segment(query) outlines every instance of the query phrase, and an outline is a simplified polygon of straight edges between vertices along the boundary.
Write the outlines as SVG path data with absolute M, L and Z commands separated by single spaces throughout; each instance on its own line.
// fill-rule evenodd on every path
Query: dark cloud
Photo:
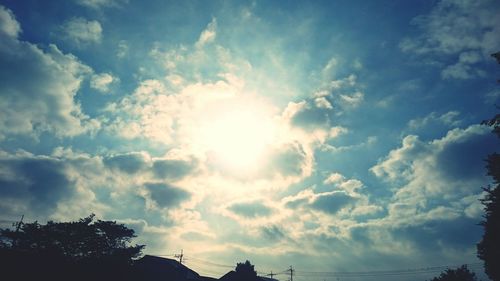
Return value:
M 477 221 L 469 218 L 460 217 L 453 220 L 434 220 L 428 221 L 423 224 L 415 226 L 409 226 L 394 228 L 391 230 L 393 238 L 400 240 L 405 240 L 411 242 L 415 248 L 424 251 L 440 251 L 444 248 L 451 248 L 457 250 L 461 249 L 465 250 L 475 244 L 480 240 L 482 230 Z
M 318 195 L 311 204 L 311 208 L 327 213 L 332 214 L 336 213 L 344 207 L 354 202 L 356 199 L 343 192 L 333 192 L 329 193 L 319 194 Z
M 117 169 L 125 173 L 134 174 L 145 168 L 147 164 L 145 159 L 143 155 L 139 153 L 132 153 L 128 154 L 116 155 L 104 158 L 103 161 L 105 165 L 113 169 Z
M 155 160 L 152 169 L 155 177 L 163 179 L 169 179 L 173 180 L 180 179 L 192 172 L 195 168 L 195 163 L 187 161 L 179 160 Z
M 228 210 L 238 215 L 243 217 L 250 218 L 263 217 L 268 216 L 273 212 L 272 209 L 261 203 L 257 202 L 248 202 L 246 203 L 235 203 L 228 207 Z
M 358 225 L 353 227 L 349 229 L 350 233 L 350 238 L 354 241 L 368 247 L 372 245 L 374 242 L 372 238 L 370 237 L 369 232 L 370 227 L 366 226 L 367 225 L 362 226 Z
M 158 206 L 162 208 L 175 207 L 184 201 L 189 199 L 191 196 L 191 194 L 184 190 L 167 184 L 161 183 L 147 183 L 143 186 L 149 191 L 151 198 Z
M 305 152 L 301 145 L 297 143 L 294 143 L 283 146 L 276 154 L 272 156 L 272 164 L 276 170 L 271 172 L 277 172 L 285 176 L 294 176 L 301 175 L 303 171 L 304 163 L 307 157 Z
M 271 225 L 273 226 L 265 226 L 261 227 L 261 232 L 263 237 L 269 240 L 274 241 L 279 241 L 286 237 L 285 236 L 285 235 L 279 227 L 275 225 Z
M 308 198 L 296 198 L 298 199 L 293 199 L 286 202 L 285 205 L 287 208 L 294 209 L 300 206 L 307 204 L 309 200 Z
M 329 127 L 330 121 L 330 115 L 333 110 L 326 108 L 320 108 L 307 104 L 300 108 L 293 116 L 291 120 L 292 125 L 306 129 L 311 129 Z
M 442 170 L 443 175 L 450 179 L 466 179 L 475 178 L 486 173 L 484 161 L 488 155 L 496 151 L 500 150 L 500 143 L 495 135 L 491 134 L 475 135 L 468 135 L 456 142 L 449 142 L 437 156 L 437 164 Z
M 74 194 L 74 182 L 66 177 L 64 164 L 60 160 L 43 157 L 37 157 L 27 156 L 18 158 L 4 159 L 0 160 L 0 191 L 0 196 L 4 202 L 10 199 L 14 200 L 23 206 L 17 207 L 28 207 L 32 210 L 39 213 L 47 214 L 51 212 L 56 208 L 59 201 L 69 198 Z

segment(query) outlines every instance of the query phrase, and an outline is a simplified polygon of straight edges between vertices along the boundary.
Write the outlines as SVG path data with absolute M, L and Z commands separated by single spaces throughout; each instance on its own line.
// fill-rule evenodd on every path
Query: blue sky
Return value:
M 474 249 L 481 236 L 481 188 L 490 182 L 484 167 L 486 155 L 499 149 L 498 140 L 479 122 L 495 114 L 500 95 L 498 65 L 489 55 L 500 50 L 500 3 L 493 1 L 180 1 L 82 0 L 65 1 L 1 0 L 0 11 L 0 220 L 10 222 L 24 214 L 27 221 L 72 220 L 94 213 L 100 218 L 122 222 L 137 230 L 138 242 L 147 244 L 146 253 L 171 255 L 185 249 L 187 265 L 207 275 L 220 276 L 229 269 L 223 267 L 249 258 L 260 272 L 279 272 L 293 264 L 298 272 L 297 280 L 324 280 L 324 276 L 306 276 L 306 272 L 397 270 L 478 262 Z M 408 280 L 423 280 L 437 273 L 396 276 Z

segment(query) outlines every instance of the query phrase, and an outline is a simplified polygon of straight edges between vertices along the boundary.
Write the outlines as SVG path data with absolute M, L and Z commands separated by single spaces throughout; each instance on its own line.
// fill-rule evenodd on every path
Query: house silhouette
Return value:
M 177 260 L 171 259 L 148 255 L 146 255 L 135 262 L 135 266 L 139 273 L 143 281 L 158 281 L 162 280 L 183 281 L 197 281 L 208 280 L 203 278 L 199 274 L 178 262 Z
M 218 280 L 225 281 L 248 281 L 246 280 L 242 280 L 235 271 L 230 271 L 218 279 L 210 277 L 201 276 L 193 270 L 178 262 L 177 260 L 155 256 L 146 255 L 135 262 L 135 267 L 142 281 L 214 281 Z M 276 281 L 278 280 L 265 277 L 256 277 L 250 281 Z

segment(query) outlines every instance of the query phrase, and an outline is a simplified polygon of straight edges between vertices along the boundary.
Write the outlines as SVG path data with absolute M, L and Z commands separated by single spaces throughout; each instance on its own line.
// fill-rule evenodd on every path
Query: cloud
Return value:
M 188 192 L 182 189 L 172 186 L 168 184 L 160 183 L 145 183 L 144 186 L 148 192 L 151 199 L 156 203 L 158 207 L 163 208 L 171 208 L 179 206 L 182 202 L 187 200 L 192 196 Z
M 312 129 L 329 127 L 330 123 L 331 105 L 330 107 L 316 106 L 316 102 L 312 105 L 305 101 L 297 103 L 289 103 L 285 110 L 286 114 L 291 114 L 291 121 L 292 125 L 303 128 L 308 129 Z
M 477 208 L 477 202 L 470 198 L 480 199 L 483 193 L 479 186 L 484 186 L 488 183 L 484 168 L 484 158 L 498 147 L 498 141 L 486 126 L 474 125 L 464 129 L 452 129 L 444 137 L 427 142 L 423 142 L 416 136 L 408 136 L 403 139 L 401 147 L 392 151 L 376 165 L 370 169 L 376 176 L 391 184 L 394 188 L 394 194 L 389 205 L 389 218 L 394 219 L 393 223 L 412 224 L 418 224 L 430 219 L 455 219 L 462 216 L 469 217 Z
M 334 118 L 342 114 L 346 111 L 352 110 L 360 106 L 364 100 L 364 94 L 358 84 L 356 75 L 352 74 L 340 79 L 327 79 L 312 96 L 304 100 L 296 102 L 289 102 L 282 115 L 286 119 L 290 122 L 292 126 L 306 130 L 309 133 L 314 132 L 314 134 L 321 142 L 334 135 L 329 135 L 328 131 L 333 124 Z
M 284 202 L 286 207 L 294 209 L 298 207 L 304 208 L 310 210 L 315 210 L 323 212 L 329 214 L 334 215 L 342 209 L 351 206 L 356 200 L 355 198 L 347 194 L 346 192 L 337 190 L 324 192 L 317 192 L 317 193 L 310 189 L 305 189 L 307 190 L 302 191 L 296 195 L 285 198 Z
M 261 227 L 261 232 L 263 236 L 264 237 L 272 241 L 279 241 L 285 238 L 285 235 L 281 229 L 276 225 L 271 225 L 273 226 L 265 226 Z
M 89 8 L 96 9 L 96 10 L 107 7 L 119 7 L 124 4 L 128 2 L 128 0 L 76 0 L 76 3 L 82 6 Z
M 8 135 L 24 135 L 37 136 L 42 132 L 53 132 L 57 137 L 72 136 L 96 130 L 100 124 L 83 113 L 79 103 L 74 99 L 82 81 L 92 70 L 70 54 L 64 54 L 54 45 L 49 45 L 45 51 L 28 42 L 20 41 L 15 37 L 11 37 L 15 32 L 11 34 L 2 33 L 0 42 L 0 62 L 3 67 L 0 71 L 0 122 L 0 139 Z M 13 17 L 8 18 L 14 22 Z
M 149 157 L 146 153 L 129 153 L 127 154 L 116 155 L 105 157 L 102 162 L 108 167 L 112 169 L 116 169 L 125 173 L 132 174 L 138 173 L 138 172 L 147 168 L 148 167 Z
M 217 28 L 217 22 L 215 18 L 212 19 L 212 20 L 207 26 L 205 30 L 203 30 L 199 37 L 199 38 L 195 45 L 200 48 L 207 44 L 212 42 L 215 40 L 217 32 L 216 30 Z
M 119 78 L 115 77 L 108 73 L 102 73 L 100 74 L 96 74 L 92 75 L 90 82 L 90 87 L 97 90 L 102 93 L 106 93 L 110 91 L 110 86 L 115 83 L 119 82 Z
M 97 44 L 101 42 L 102 36 L 102 29 L 101 25 L 98 21 L 94 20 L 88 20 L 84 18 L 79 17 L 75 17 L 63 23 L 62 28 L 63 36 L 64 38 L 80 47 L 86 46 L 90 44 Z
M 179 108 L 174 105 L 178 104 L 175 96 L 171 96 L 165 95 L 166 90 L 163 84 L 157 80 L 144 80 L 136 89 L 133 94 L 122 98 L 119 102 L 108 104 L 106 110 L 111 118 L 111 123 L 107 125 L 106 130 L 125 138 L 129 139 L 141 137 L 145 137 L 151 140 L 166 143 L 171 142 L 174 132 L 172 127 Z
M 419 55 L 436 55 L 432 59 L 440 61 L 454 59 L 455 63 L 446 65 L 441 74 L 443 78 L 466 79 L 484 75 L 481 71 L 476 68 L 475 64 L 484 61 L 490 53 L 497 51 L 499 47 L 497 39 L 500 35 L 500 21 L 497 16 L 500 11 L 500 7 L 493 1 L 472 1 L 444 0 L 437 3 L 429 14 L 417 16 L 412 22 L 422 33 L 414 38 L 406 38 L 399 43 L 402 51 Z
M 119 58 L 123 58 L 128 55 L 129 50 L 129 46 L 128 46 L 126 41 L 124 40 L 120 40 L 118 43 L 116 52 L 116 56 Z
M 364 94 L 361 92 L 355 92 L 354 94 L 348 95 L 343 94 L 339 96 L 341 101 L 345 106 L 351 107 L 355 107 L 359 106 L 364 99 Z
M 3 154 L 0 158 L 0 195 L 2 199 L 1 209 L 6 209 L 9 204 L 15 204 L 13 208 L 24 209 L 29 209 L 33 212 L 38 212 L 41 214 L 51 214 L 57 207 L 59 201 L 70 198 L 75 192 L 75 183 L 67 177 L 64 171 L 65 164 L 57 159 L 45 157 L 39 157 L 29 154 L 16 156 Z
M 286 197 L 281 201 L 286 208 L 297 210 L 298 209 L 304 212 L 318 211 L 328 215 L 337 216 L 342 219 L 355 219 L 355 217 L 372 215 L 380 212 L 381 208 L 371 204 L 367 195 L 363 194 L 362 190 L 364 186 L 362 182 L 356 179 L 348 179 L 339 173 L 331 173 L 323 182 L 325 186 L 309 188 L 305 189 L 294 195 Z
M 469 79 L 471 78 L 485 76 L 485 71 L 473 68 L 471 65 L 479 62 L 483 59 L 479 52 L 472 51 L 470 52 L 463 52 L 459 55 L 458 62 L 452 65 L 447 66 L 441 73 L 441 75 L 444 79 L 448 79 L 452 78 L 457 79 Z
M 327 213 L 332 214 L 336 213 L 343 208 L 353 203 L 356 199 L 341 191 L 334 191 L 332 192 L 328 192 L 317 194 L 313 200 L 310 205 L 313 209 L 321 211 Z
M 267 173 L 278 173 L 286 177 L 289 176 L 295 176 L 308 175 L 311 173 L 312 167 L 311 158 L 300 143 L 294 142 L 296 143 L 291 143 L 285 144 L 275 150 L 271 156 L 270 155 L 269 166 L 264 166 L 264 169 L 267 170 Z
M 459 126 L 463 121 L 457 118 L 460 116 L 460 112 L 456 111 L 450 111 L 440 115 L 436 112 L 432 112 L 426 116 L 422 118 L 418 118 L 410 120 L 408 124 L 409 129 L 413 130 L 417 130 L 425 127 L 431 124 L 441 124 L 445 125 L 449 127 L 454 127 Z
M 154 174 L 157 178 L 175 180 L 180 179 L 184 177 L 193 173 L 196 169 L 197 165 L 196 161 L 192 159 L 188 161 L 184 160 L 166 159 L 155 159 L 152 169 Z
M 3 6 L 0 5 L 0 32 L 9 37 L 16 38 L 21 31 L 21 29 L 20 25 L 15 18 L 14 14 L 8 9 Z
M 241 216 L 245 218 L 252 218 L 263 217 L 271 215 L 273 212 L 273 210 L 267 206 L 259 202 L 243 202 L 239 203 L 235 203 L 227 207 L 228 210 L 239 216 Z
M 321 72 L 323 78 L 326 79 L 331 79 L 335 73 L 336 69 L 339 65 L 338 59 L 336 57 L 332 57 L 323 68 Z
M 169 182 L 183 177 L 172 173 L 172 179 L 163 179 L 155 177 L 153 167 L 155 159 L 144 152 L 138 152 L 108 156 L 92 155 L 72 151 L 71 149 L 59 147 L 50 155 L 34 155 L 28 152 L 20 151 L 14 154 L 0 151 L 0 209 L 5 216 L 14 217 L 21 213 L 25 214 L 28 220 L 41 219 L 71 220 L 87 215 L 89 210 L 101 217 L 111 217 L 115 219 L 142 219 L 151 224 L 171 227 L 180 223 L 178 213 L 182 213 L 188 208 L 193 208 L 194 201 L 199 200 L 199 196 L 193 196 L 192 190 L 197 191 L 187 181 L 174 184 Z

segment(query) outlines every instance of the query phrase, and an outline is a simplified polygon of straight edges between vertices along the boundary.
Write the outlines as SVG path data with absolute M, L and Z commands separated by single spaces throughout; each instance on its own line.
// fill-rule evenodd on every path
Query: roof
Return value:
M 179 263 L 178 261 L 171 259 L 148 255 L 146 255 L 134 263 L 143 276 L 145 281 L 168 280 L 184 281 L 193 280 L 197 281 L 201 280 L 199 274 L 185 266 Z

